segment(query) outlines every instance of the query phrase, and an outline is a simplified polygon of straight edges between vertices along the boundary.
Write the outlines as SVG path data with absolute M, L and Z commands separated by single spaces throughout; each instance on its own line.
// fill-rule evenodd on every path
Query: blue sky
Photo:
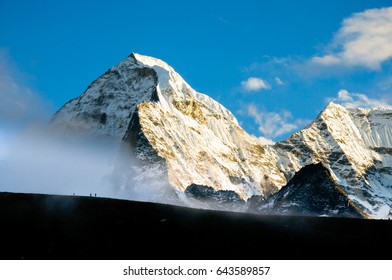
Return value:
M 392 12 L 392 1 L 361 0 L 295 1 L 291 0 L 257 1 L 83 1 L 36 1 L 0 0 L 0 127 L 0 141 L 5 141 L 5 128 L 30 119 L 48 117 L 69 100 L 81 94 L 92 81 L 133 52 L 160 58 L 172 66 L 195 90 L 210 95 L 234 113 L 244 128 L 255 136 L 278 141 L 286 138 L 306 125 L 332 100 L 346 106 L 372 107 L 392 104 Z

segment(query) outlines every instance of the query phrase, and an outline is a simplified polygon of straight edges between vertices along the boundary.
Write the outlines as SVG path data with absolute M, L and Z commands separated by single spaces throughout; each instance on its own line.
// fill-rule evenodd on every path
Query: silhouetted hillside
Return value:
M 382 252 L 389 252 L 392 247 L 392 222 L 387 220 L 371 220 L 348 218 L 307 217 L 281 216 L 265 216 L 250 214 L 203 210 L 160 204 L 90 197 L 5 193 L 0 193 L 0 213 L 2 244 L 0 254 L 2 259 L 102 259 L 106 260 L 135 259 L 324 259 L 390 259 Z M 370 247 L 372 252 L 367 253 Z

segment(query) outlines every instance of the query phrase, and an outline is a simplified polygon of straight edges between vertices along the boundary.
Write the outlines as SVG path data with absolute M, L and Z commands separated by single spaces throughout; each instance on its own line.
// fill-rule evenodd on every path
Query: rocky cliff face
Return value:
M 362 216 L 373 218 L 391 216 L 392 198 L 392 143 L 391 110 L 385 108 L 377 109 L 347 109 L 332 103 L 306 128 L 274 146 L 262 146 L 257 140 L 242 129 L 231 112 L 209 97 L 192 89 L 169 65 L 158 59 L 137 54 L 132 54 L 123 61 L 110 69 L 90 85 L 83 94 L 67 103 L 53 116 L 52 124 L 66 132 L 76 132 L 103 137 L 110 137 L 121 140 L 122 153 L 133 159 L 127 166 L 115 169 L 119 182 L 119 188 L 125 195 L 133 194 L 148 187 L 158 196 L 167 195 L 181 196 L 189 186 L 194 185 L 212 188 L 213 192 L 225 191 L 237 194 L 239 198 L 246 201 L 253 195 L 265 199 L 277 192 L 300 170 L 310 164 L 322 163 L 329 172 L 334 184 L 341 188 L 341 193 Z

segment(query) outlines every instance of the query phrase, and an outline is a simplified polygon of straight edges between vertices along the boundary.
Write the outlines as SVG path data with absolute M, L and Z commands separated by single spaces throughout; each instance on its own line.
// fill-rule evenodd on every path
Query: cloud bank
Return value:
M 382 100 L 373 99 L 368 97 L 367 95 L 359 93 L 351 93 L 344 89 L 343 89 L 338 92 L 338 93 L 336 97 L 327 99 L 328 102 L 333 102 L 341 105 L 347 108 L 368 108 L 387 107 L 391 107 L 388 103 Z
M 380 69 L 382 63 L 392 57 L 392 7 L 386 8 L 370 9 L 360 13 L 356 13 L 344 20 L 341 27 L 336 34 L 331 43 L 328 50 L 322 55 L 311 58 L 312 63 L 323 66 L 339 65 L 348 66 L 359 66 L 374 70 Z
M 292 132 L 298 130 L 302 126 L 308 123 L 308 120 L 297 119 L 293 119 L 291 112 L 287 111 L 282 111 L 281 113 L 273 112 L 269 112 L 263 111 L 258 109 L 255 104 L 250 104 L 247 108 L 247 114 L 252 117 L 258 126 L 258 130 L 263 136 L 259 139 L 265 143 L 272 143 L 273 141 L 269 139 L 278 137 L 287 133 Z
M 89 195 L 89 193 L 96 193 L 100 196 L 112 197 L 115 195 L 110 176 L 112 171 L 113 161 L 116 155 L 114 148 L 114 143 L 100 141 L 85 141 L 67 136 L 57 136 L 37 130 L 32 130 L 19 133 L 9 145 L 7 154 L 0 166 L 0 191 L 4 191 L 30 193 L 39 193 L 69 195 Z
M 176 197 L 172 188 L 166 183 L 164 178 L 155 176 L 156 172 L 153 167 L 146 168 L 136 160 L 127 145 L 122 145 L 121 140 L 99 136 L 64 133 L 55 130 L 51 127 L 34 128 L 19 133 L 9 145 L 5 157 L 0 159 L 0 192 L 32 193 L 62 195 L 92 196 L 132 200 L 157 202 L 175 204 L 183 203 Z M 137 172 L 144 170 L 144 173 Z

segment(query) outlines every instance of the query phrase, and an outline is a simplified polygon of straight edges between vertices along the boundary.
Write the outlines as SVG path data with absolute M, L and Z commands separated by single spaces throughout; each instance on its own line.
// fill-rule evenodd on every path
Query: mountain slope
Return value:
M 265 197 L 279 189 L 286 181 L 284 176 L 272 162 L 277 162 L 267 147 L 262 147 L 260 143 L 241 128 L 232 113 L 211 98 L 192 89 L 171 67 L 161 60 L 132 53 L 128 58 L 94 81 L 82 95 L 64 105 L 53 117 L 52 123 L 66 131 L 79 131 L 99 136 L 110 136 L 119 138 L 124 140 L 127 151 L 138 163 L 131 166 L 122 189 L 130 189 L 135 184 L 148 182 L 152 185 L 159 185 L 161 189 L 169 185 L 182 192 L 191 184 L 205 185 L 215 189 L 235 191 L 244 200 L 255 194 Z
M 312 123 L 286 140 L 271 146 L 262 146 L 256 138 L 245 132 L 231 112 L 208 96 L 194 90 L 166 63 L 158 59 L 133 53 L 123 61 L 111 68 L 91 84 L 83 94 L 64 105 L 52 118 L 52 124 L 63 131 L 91 135 L 98 137 L 111 137 L 119 140 L 119 159 L 115 164 L 113 174 L 117 181 L 117 187 L 124 197 L 137 199 L 143 196 L 147 187 L 157 200 L 164 198 L 187 200 L 184 193 L 190 185 L 202 186 L 213 189 L 213 193 L 221 191 L 235 192 L 243 201 L 255 195 L 265 199 L 277 192 L 300 170 L 307 165 L 321 163 L 327 168 L 334 184 L 340 187 L 340 191 L 364 218 L 391 218 L 392 196 L 392 112 L 389 108 L 367 109 L 347 109 L 331 102 Z

